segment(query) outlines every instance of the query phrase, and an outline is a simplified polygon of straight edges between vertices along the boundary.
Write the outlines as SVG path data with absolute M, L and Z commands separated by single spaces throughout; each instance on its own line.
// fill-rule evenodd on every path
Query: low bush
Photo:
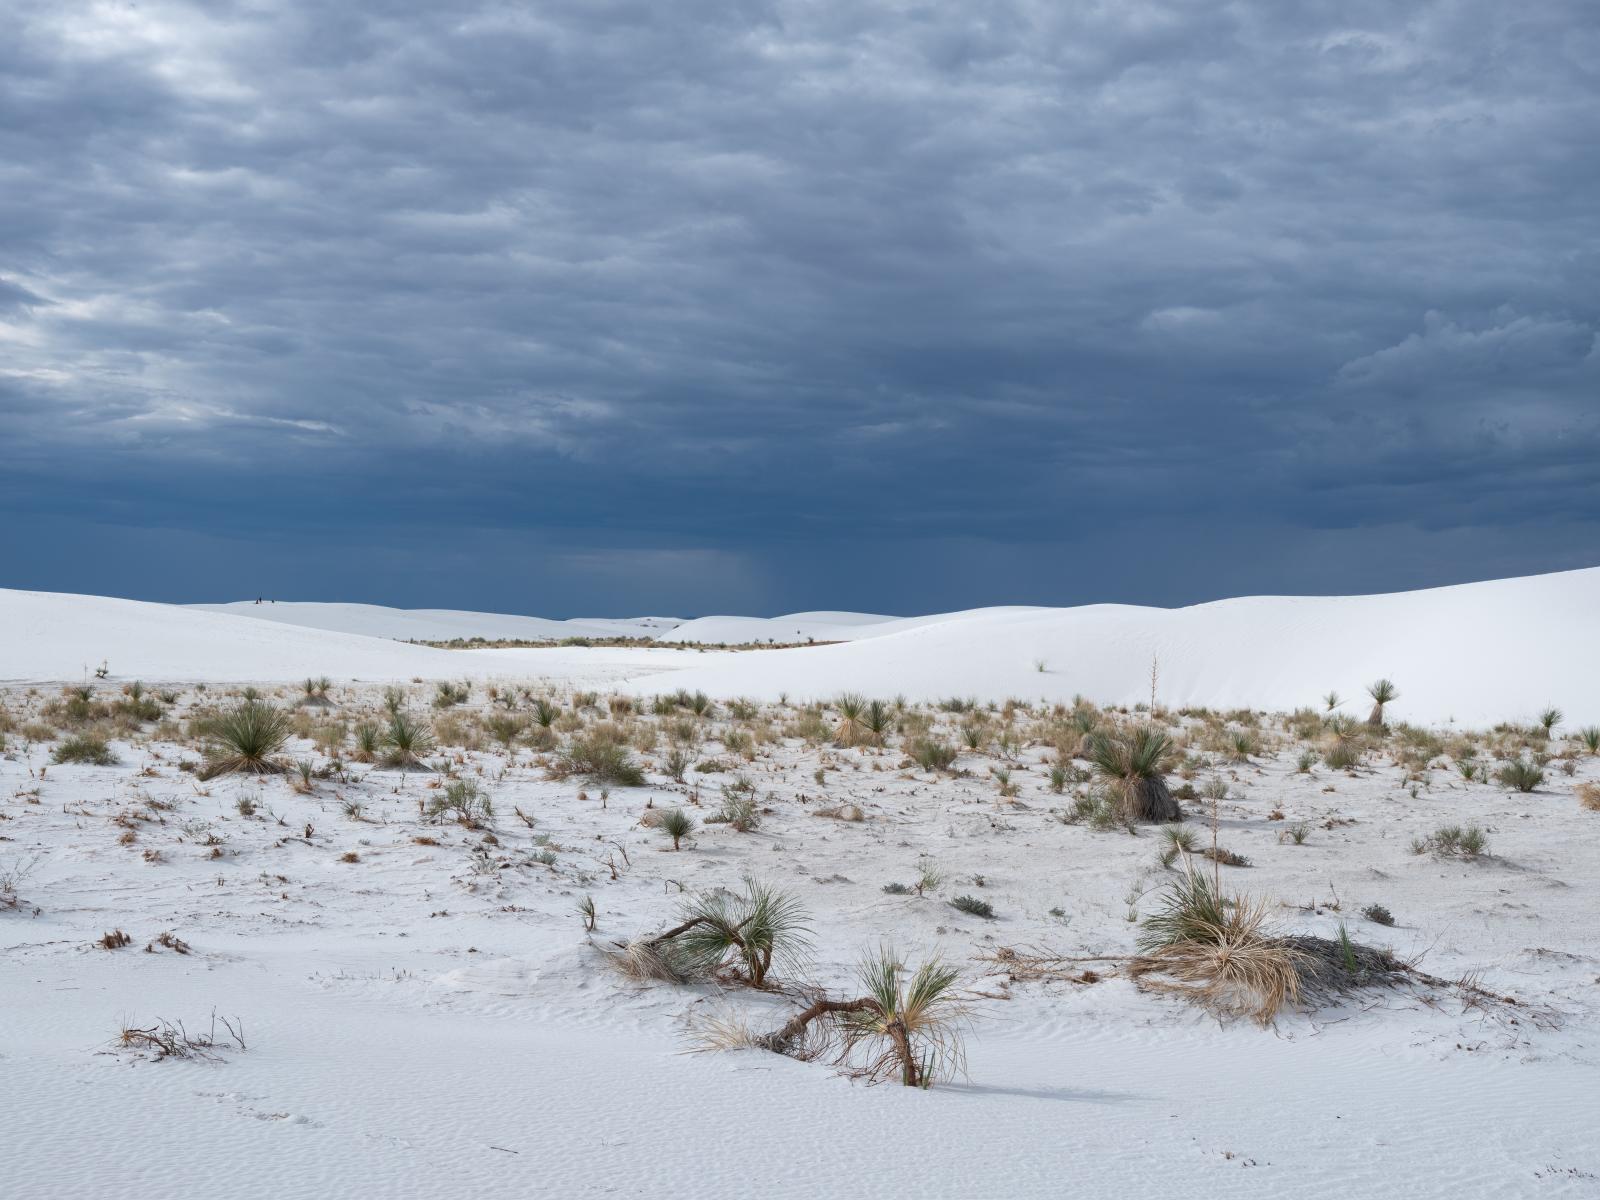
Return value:
M 617 740 L 597 732 L 584 737 L 575 737 L 552 764 L 551 771 L 554 778 L 581 776 L 606 785 L 628 787 L 644 786 L 646 779 L 644 772 L 633 760 L 629 749 Z
M 931 772 L 949 770 L 959 756 L 956 748 L 930 738 L 922 738 L 914 742 L 910 750 L 911 757 L 923 770 Z
M 120 760 L 110 748 L 106 738 L 91 734 L 75 734 L 61 741 L 52 751 L 52 761 L 59 764 L 70 763 L 104 766 L 116 765 Z
M 1522 793 L 1531 793 L 1545 781 L 1545 773 L 1537 763 L 1526 759 L 1519 759 L 1508 763 L 1497 772 L 1496 777 L 1501 784 Z

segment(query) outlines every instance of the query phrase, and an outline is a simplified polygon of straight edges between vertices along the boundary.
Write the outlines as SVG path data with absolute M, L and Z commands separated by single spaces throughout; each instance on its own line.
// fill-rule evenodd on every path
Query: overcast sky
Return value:
M 185 601 L 268 596 L 575 615 L 847 608 L 910 613 L 1001 603 L 1189 602 L 1240 593 L 1376 591 L 1600 564 L 1600 8 L 1591 1 L 956 2 L 603 0 L 489 4 L 408 0 L 90 3 L 8 0 L 0 36 L 0 585 Z

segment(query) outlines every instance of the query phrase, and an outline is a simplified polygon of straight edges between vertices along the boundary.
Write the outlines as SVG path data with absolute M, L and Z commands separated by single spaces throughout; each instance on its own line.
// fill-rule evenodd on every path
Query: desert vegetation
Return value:
M 1510 860 L 1485 807 L 1502 799 L 1600 812 L 1600 735 L 1552 710 L 1482 731 L 1425 729 L 1396 719 L 1398 688 L 1378 680 L 1365 722 L 1343 715 L 1336 695 L 1290 713 L 949 698 L 933 704 L 839 692 L 828 700 L 764 702 L 675 690 L 646 698 L 526 684 L 362 687 L 314 676 L 293 687 L 143 689 L 97 685 L 12 691 L 0 706 L 6 753 L 31 774 L 0 815 L 27 822 L 62 771 L 119 784 L 71 801 L 74 820 L 104 831 L 105 850 L 156 874 L 190 861 L 251 867 L 267 895 L 294 896 L 285 852 L 296 846 L 338 866 L 323 888 L 434 871 L 428 914 L 471 901 L 513 915 L 543 891 L 634 985 L 767 996 L 789 1007 L 736 1011 L 702 1029 L 711 1045 L 782 1052 L 870 1081 L 925 1087 L 961 1074 L 963 1039 L 999 994 L 1040 979 L 1082 987 L 1123 974 L 1145 994 L 1268 1025 L 1361 988 L 1423 987 L 1428 977 L 1372 940 L 1402 927 L 1387 904 L 1413 912 L 1434 876 L 1374 888 L 1313 900 L 1356 836 L 1371 854 L 1393 848 L 1389 876 L 1427 868 L 1487 887 Z M 821 967 L 867 941 L 860 923 L 844 932 L 817 902 L 864 888 L 872 927 L 938 929 L 942 948 L 867 950 L 854 970 Z M 213 1050 L 175 1026 L 128 1023 L 121 1044 L 160 1057 Z M 28 912 L 50 900 L 22 865 L 0 870 L 0 913 Z M 1038 939 L 1083 926 L 1094 905 L 1115 915 L 1074 956 L 1042 952 Z M 597 931 L 637 922 L 641 902 L 660 931 L 618 942 Z M 102 950 L 124 950 L 132 939 L 120 927 L 96 932 Z

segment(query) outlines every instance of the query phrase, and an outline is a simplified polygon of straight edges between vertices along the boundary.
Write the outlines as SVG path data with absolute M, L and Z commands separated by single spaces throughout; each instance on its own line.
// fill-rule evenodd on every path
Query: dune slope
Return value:
M 674 686 L 758 698 L 825 698 L 846 690 L 882 696 L 1069 699 L 1079 693 L 1101 703 L 1134 704 L 1152 698 L 1166 705 L 1250 706 L 1283 709 L 1316 704 L 1331 689 L 1347 699 L 1346 710 L 1365 713 L 1365 685 L 1383 676 L 1395 681 L 1401 696 L 1391 711 L 1399 720 L 1476 723 L 1531 717 L 1546 704 L 1556 704 L 1572 722 L 1600 721 L 1600 646 L 1592 636 L 1600 604 L 1600 568 L 1394 594 L 1351 597 L 1248 597 L 1171 610 L 1114 605 L 1061 609 L 1001 609 L 954 615 L 847 644 L 729 657 L 674 675 Z

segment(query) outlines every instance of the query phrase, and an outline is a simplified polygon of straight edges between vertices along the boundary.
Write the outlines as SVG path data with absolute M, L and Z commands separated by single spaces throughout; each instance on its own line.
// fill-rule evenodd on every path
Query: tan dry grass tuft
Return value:
M 1301 951 L 1268 933 L 1266 905 L 1262 901 L 1236 897 L 1216 919 L 1192 917 L 1192 935 L 1153 948 L 1129 963 L 1129 974 L 1147 988 L 1182 995 L 1221 1016 L 1249 1016 L 1263 1026 L 1271 1023 L 1283 1006 L 1298 1004 L 1301 998 L 1300 968 L 1305 957 Z

